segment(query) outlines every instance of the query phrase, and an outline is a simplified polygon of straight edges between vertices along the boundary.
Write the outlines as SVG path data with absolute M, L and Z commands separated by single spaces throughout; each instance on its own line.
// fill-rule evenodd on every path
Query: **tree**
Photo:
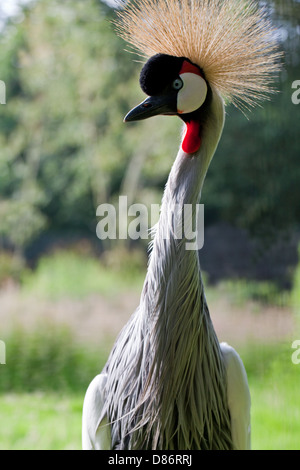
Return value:
M 5 81 L 7 88 L 7 104 L 0 106 L 1 117 L 0 124 L 0 236 L 21 250 L 32 244 L 39 234 L 55 230 L 79 231 L 96 235 L 96 209 L 99 204 L 117 202 L 118 194 L 127 194 L 130 202 L 159 203 L 165 182 L 179 143 L 180 120 L 162 117 L 144 122 L 123 125 L 122 119 L 129 109 L 145 97 L 138 86 L 138 76 L 141 65 L 138 57 L 124 52 L 126 45 L 116 34 L 110 22 L 114 15 L 107 5 L 96 0 L 76 1 L 38 0 L 24 10 L 24 19 L 7 25 L 0 38 L 1 80 Z M 249 120 L 232 107 L 227 108 L 226 128 L 208 173 L 203 192 L 206 223 L 222 220 L 246 228 L 256 235 L 265 236 L 268 231 L 297 226 L 299 219 L 299 134 L 297 126 L 300 107 L 291 103 L 291 82 L 300 78 L 299 61 L 299 3 L 295 1 L 278 1 L 266 4 L 275 8 L 273 14 L 280 27 L 282 47 L 287 51 L 285 60 L 286 66 L 279 85 L 280 93 L 268 104 L 252 113 Z

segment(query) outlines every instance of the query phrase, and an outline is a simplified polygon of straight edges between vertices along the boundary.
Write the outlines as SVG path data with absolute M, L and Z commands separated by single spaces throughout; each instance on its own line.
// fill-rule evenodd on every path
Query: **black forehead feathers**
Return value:
M 168 84 L 178 77 L 183 61 L 186 60 L 184 57 L 177 57 L 164 54 L 156 54 L 150 58 L 144 66 L 141 72 L 140 77 L 140 85 L 143 91 L 148 95 L 152 96 L 158 94 L 164 90 Z

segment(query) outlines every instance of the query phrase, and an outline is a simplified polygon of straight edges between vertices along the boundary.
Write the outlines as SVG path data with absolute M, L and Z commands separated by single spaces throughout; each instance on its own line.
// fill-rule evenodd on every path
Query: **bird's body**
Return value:
M 225 114 L 223 99 L 216 87 L 207 80 L 204 70 L 187 56 L 163 54 L 160 50 L 144 65 L 140 81 L 142 88 L 150 97 L 129 113 L 125 120 L 143 119 L 156 114 L 176 114 L 184 121 L 186 128 L 179 151 L 170 173 L 163 196 L 160 218 L 156 228 L 146 277 L 139 306 L 117 340 L 103 372 L 93 380 L 86 394 L 83 413 L 83 447 L 87 449 L 155 449 L 168 450 L 181 449 L 248 449 L 250 445 L 250 396 L 245 369 L 236 351 L 225 343 L 219 344 L 210 316 L 204 292 L 198 253 L 195 249 L 187 249 L 186 228 L 196 223 L 196 210 L 205 176 L 223 130 Z M 184 0 L 181 5 L 189 8 L 199 4 L 207 5 L 208 1 Z M 192 209 L 191 219 L 185 220 L 183 215 L 185 204 Z M 179 5 L 176 1 L 160 0 L 160 5 Z M 162 84 L 159 76 L 164 69 Z M 142 6 L 152 3 L 142 0 Z

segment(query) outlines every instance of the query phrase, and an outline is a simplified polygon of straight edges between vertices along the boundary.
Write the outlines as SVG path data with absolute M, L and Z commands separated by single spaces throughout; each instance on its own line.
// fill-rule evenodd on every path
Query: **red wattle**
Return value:
M 182 145 L 182 149 L 185 153 L 190 154 L 194 153 L 200 149 L 201 143 L 200 129 L 201 127 L 199 122 L 195 121 L 191 121 L 186 123 L 186 131 L 183 140 Z

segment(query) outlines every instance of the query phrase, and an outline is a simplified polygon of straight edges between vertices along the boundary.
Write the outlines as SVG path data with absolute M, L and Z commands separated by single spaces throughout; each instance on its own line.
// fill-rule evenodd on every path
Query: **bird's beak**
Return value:
M 162 114 L 176 114 L 176 109 L 174 109 L 174 96 L 166 94 L 166 95 L 151 96 L 147 98 L 141 103 L 130 111 L 124 118 L 124 122 L 128 122 L 146 119 L 150 117 Z

